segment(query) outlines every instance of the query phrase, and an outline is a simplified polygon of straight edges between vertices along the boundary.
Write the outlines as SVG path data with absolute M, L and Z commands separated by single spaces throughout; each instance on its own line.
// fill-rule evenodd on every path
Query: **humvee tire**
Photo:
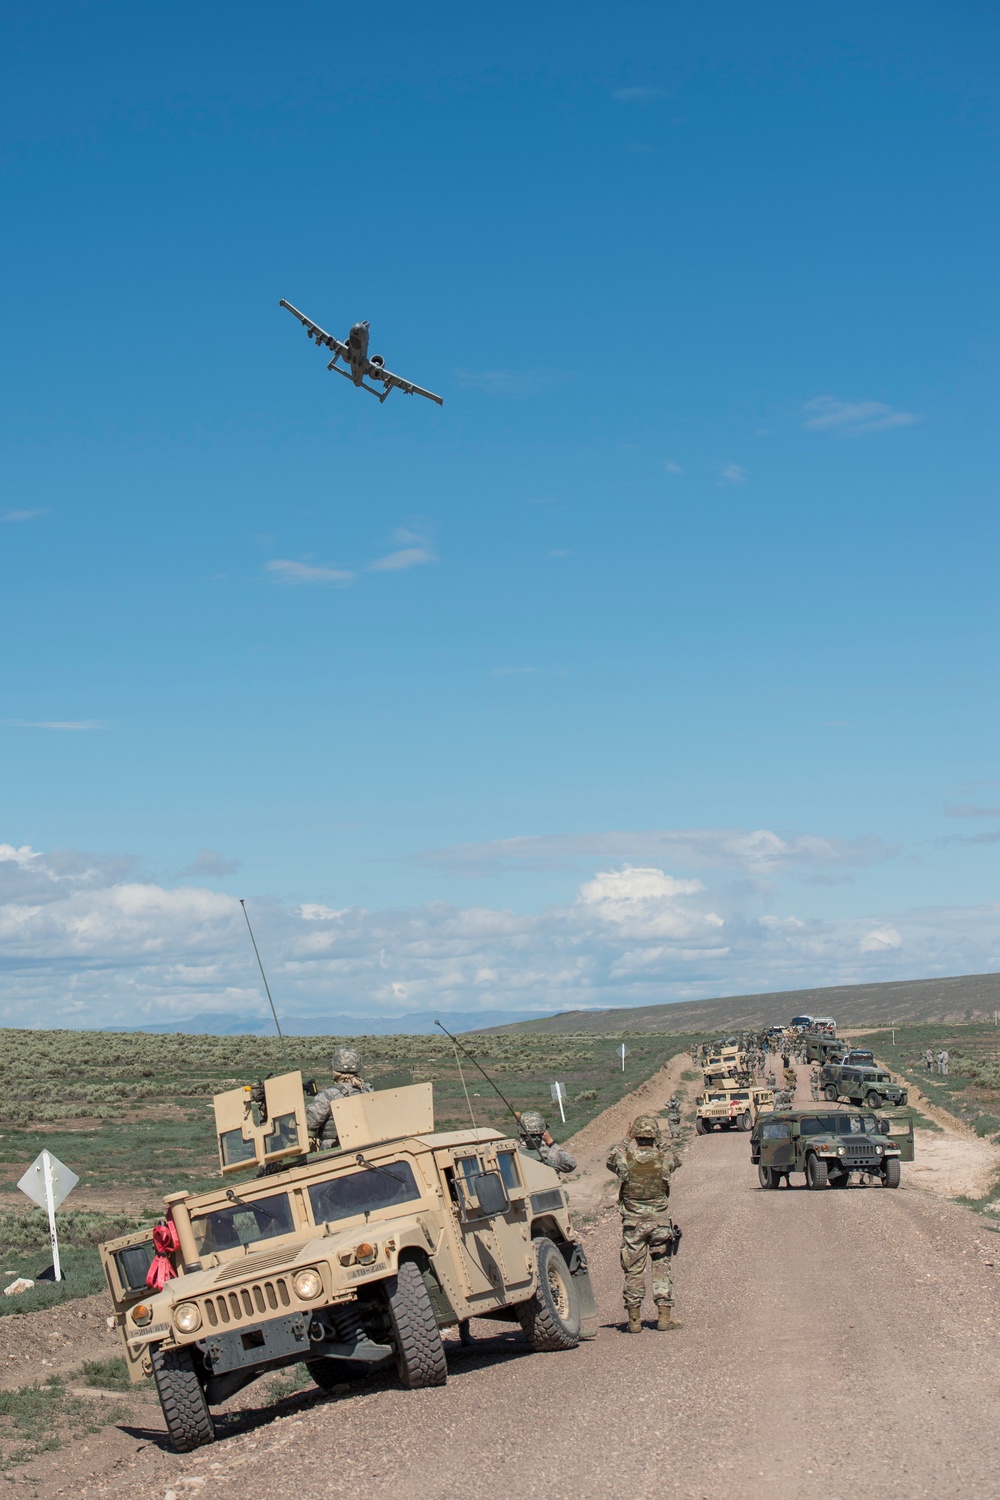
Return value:
M 901 1167 L 900 1158 L 887 1158 L 884 1163 L 883 1176 L 883 1183 L 886 1188 L 899 1188 L 901 1179 Z
M 198 1377 L 190 1348 L 163 1349 L 155 1349 L 151 1355 L 153 1375 L 170 1441 L 177 1452 L 188 1452 L 215 1440 L 215 1431 L 204 1390 Z
M 738 1120 L 738 1129 L 744 1132 L 749 1132 L 752 1128 L 753 1120 L 749 1110 L 741 1115 Z
M 876 1091 L 870 1090 L 865 1097 L 865 1104 L 869 1109 L 878 1110 L 882 1108 L 882 1098 Z
M 828 1186 L 829 1172 L 827 1162 L 811 1153 L 807 1159 L 806 1170 L 807 1187 L 814 1190 L 823 1189 Z
M 530 1347 L 538 1353 L 576 1348 L 580 1337 L 580 1315 L 578 1293 L 565 1260 L 554 1242 L 543 1235 L 533 1240 L 537 1270 L 537 1291 L 529 1300 L 516 1306 L 517 1316 Z
M 708 1132 L 708 1127 L 703 1119 L 699 1115 L 695 1120 L 696 1132 L 697 1134 L 702 1135 Z
M 827 1084 L 824 1088 L 824 1097 L 828 1102 L 835 1103 L 838 1099 L 838 1094 L 836 1086 L 832 1084 Z
M 394 1331 L 394 1345 L 397 1369 L 401 1383 L 411 1390 L 446 1383 L 448 1372 L 444 1348 L 434 1311 L 419 1267 L 415 1261 L 407 1260 L 399 1265 L 398 1274 L 387 1283 L 386 1299 Z
M 780 1174 L 775 1173 L 771 1168 L 762 1165 L 758 1167 L 758 1174 L 760 1186 L 765 1189 L 776 1189 L 780 1181 Z

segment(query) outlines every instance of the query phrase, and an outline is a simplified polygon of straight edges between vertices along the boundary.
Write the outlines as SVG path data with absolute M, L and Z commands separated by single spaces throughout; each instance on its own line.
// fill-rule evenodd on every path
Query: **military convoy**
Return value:
M 150 1290 L 146 1280 L 154 1260 L 153 1230 L 128 1235 L 101 1245 L 101 1256 L 132 1381 L 153 1375 L 170 1438 L 178 1451 L 189 1451 L 214 1439 L 211 1409 L 263 1374 L 300 1362 L 324 1389 L 393 1362 L 404 1387 L 443 1385 L 448 1373 L 441 1332 L 476 1317 L 518 1324 L 534 1350 L 568 1350 L 597 1332 L 597 1312 L 584 1253 L 571 1224 L 567 1197 L 554 1170 L 520 1153 L 517 1140 L 489 1127 L 435 1133 L 431 1083 L 352 1096 L 331 1104 L 339 1145 L 310 1155 L 301 1074 L 291 1073 L 215 1097 L 215 1112 L 223 1186 L 194 1196 L 182 1191 L 166 1197 L 169 1219 L 160 1231 L 176 1249 L 158 1258 L 162 1290 Z M 226 1180 L 249 1169 L 257 1175 L 226 1186 Z
M 810 1110 L 763 1117 L 751 1134 L 751 1163 L 757 1166 L 760 1185 L 765 1189 L 777 1189 L 783 1182 L 787 1187 L 792 1172 L 804 1174 L 808 1189 L 847 1188 L 853 1172 L 863 1181 L 878 1182 L 889 1188 L 898 1188 L 901 1178 L 901 1162 L 914 1160 L 914 1137 L 912 1119 L 890 1119 L 867 1112 L 845 1110 L 822 1114 Z

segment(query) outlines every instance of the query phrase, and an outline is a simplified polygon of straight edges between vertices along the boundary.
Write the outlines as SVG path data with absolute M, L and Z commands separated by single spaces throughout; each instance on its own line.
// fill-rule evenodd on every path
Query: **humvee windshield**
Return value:
M 369 1169 L 335 1177 L 310 1187 L 309 1195 L 316 1224 L 332 1222 L 420 1198 L 420 1192 L 409 1164 L 404 1161 L 394 1161 L 391 1167 Z
M 802 1117 L 800 1123 L 800 1135 L 805 1136 L 824 1134 L 838 1134 L 842 1135 L 866 1133 L 871 1134 L 879 1133 L 876 1118 L 871 1115 L 861 1116 L 843 1113 Z
M 199 1253 L 210 1253 L 248 1245 L 258 1241 L 294 1232 L 294 1224 L 288 1194 L 280 1193 L 257 1199 L 252 1202 L 239 1202 L 230 1207 L 199 1216 L 192 1215 L 191 1223 Z

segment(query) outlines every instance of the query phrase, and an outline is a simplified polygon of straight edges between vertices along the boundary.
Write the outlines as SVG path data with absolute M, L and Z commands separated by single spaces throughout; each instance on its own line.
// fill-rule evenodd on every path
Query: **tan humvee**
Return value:
M 726 1080 L 725 1086 L 708 1089 L 696 1098 L 696 1132 L 702 1135 L 717 1128 L 726 1130 L 736 1128 L 742 1131 L 750 1131 L 760 1114 L 772 1111 L 774 1107 L 774 1091 L 761 1086 L 739 1086 L 732 1080 Z
M 101 1255 L 132 1380 L 153 1375 L 174 1448 L 186 1452 L 214 1438 L 210 1410 L 261 1374 L 301 1361 L 324 1389 L 394 1360 L 402 1383 L 411 1388 L 445 1383 L 447 1367 L 440 1331 L 479 1317 L 520 1324 L 532 1349 L 568 1349 L 597 1332 L 597 1312 L 584 1254 L 571 1225 L 567 1195 L 553 1169 L 519 1152 L 517 1140 L 489 1127 L 435 1134 L 431 1083 L 337 1100 L 331 1107 L 340 1147 L 309 1155 L 301 1074 L 292 1073 L 215 1097 L 222 1174 L 257 1168 L 257 1176 L 195 1196 L 181 1192 L 165 1198 L 181 1246 L 174 1257 L 177 1273 L 159 1293 L 148 1291 L 145 1279 L 153 1258 L 152 1229 L 105 1243 Z
M 730 1081 L 750 1077 L 748 1054 L 734 1047 L 711 1053 L 705 1061 L 703 1070 L 704 1086 L 706 1090 L 731 1086 Z

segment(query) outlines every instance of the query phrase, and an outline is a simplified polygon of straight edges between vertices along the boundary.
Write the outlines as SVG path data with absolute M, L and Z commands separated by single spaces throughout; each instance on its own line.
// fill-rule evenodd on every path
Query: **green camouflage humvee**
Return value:
M 831 1103 L 844 1098 L 857 1107 L 863 1105 L 872 1110 L 881 1109 L 885 1103 L 901 1107 L 907 1105 L 908 1095 L 906 1087 L 895 1083 L 890 1073 L 876 1065 L 850 1066 L 839 1063 L 831 1063 L 820 1069 L 819 1086 L 824 1098 Z
M 310 1154 L 301 1075 L 290 1073 L 214 1099 L 223 1183 L 204 1194 L 173 1193 L 166 1199 L 176 1248 L 157 1261 L 168 1278 L 160 1291 L 147 1289 L 153 1254 L 152 1229 L 107 1242 L 99 1248 L 131 1379 L 153 1376 L 171 1440 L 178 1451 L 190 1451 L 215 1437 L 210 1409 L 261 1375 L 301 1361 L 318 1385 L 326 1389 L 393 1361 L 402 1384 L 410 1388 L 443 1384 L 449 1375 L 440 1330 L 464 1325 L 472 1316 L 520 1325 L 531 1349 L 564 1350 L 597 1333 L 597 1312 L 584 1253 L 571 1224 L 568 1199 L 555 1170 L 519 1152 L 517 1140 L 489 1127 L 435 1133 L 431 1083 L 338 1099 L 330 1107 L 340 1146 Z M 232 1186 L 230 1174 L 256 1172 Z
M 885 1187 L 898 1188 L 901 1178 L 900 1162 L 914 1160 L 913 1120 L 890 1119 L 865 1112 L 846 1110 L 822 1114 L 809 1110 L 762 1117 L 751 1134 L 751 1162 L 757 1166 L 760 1185 L 767 1190 L 779 1187 L 783 1178 L 787 1187 L 791 1172 L 804 1172 L 808 1188 L 847 1187 L 852 1172 L 859 1173 L 861 1181 L 880 1181 Z

